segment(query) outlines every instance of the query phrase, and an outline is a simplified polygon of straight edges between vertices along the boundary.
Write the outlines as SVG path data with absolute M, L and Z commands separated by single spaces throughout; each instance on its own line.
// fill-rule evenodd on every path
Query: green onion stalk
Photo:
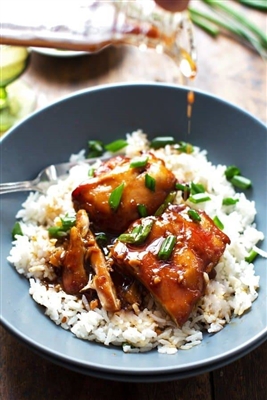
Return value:
M 204 30 L 213 37 L 217 37 L 221 33 L 229 34 L 232 37 L 253 48 L 263 59 L 267 58 L 267 33 L 245 16 L 243 12 L 230 5 L 229 2 L 218 0 L 202 0 L 206 7 L 206 9 L 201 10 L 195 7 L 191 6 L 189 8 L 190 15 L 193 23 L 197 26 Z M 239 0 L 240 4 L 257 9 L 261 9 L 263 12 L 267 12 L 267 4 L 266 0 Z

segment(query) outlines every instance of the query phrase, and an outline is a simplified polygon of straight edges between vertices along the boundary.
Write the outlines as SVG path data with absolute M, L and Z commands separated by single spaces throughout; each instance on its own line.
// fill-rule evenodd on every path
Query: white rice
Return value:
M 150 298 L 145 310 L 123 311 L 109 313 L 102 309 L 91 310 L 85 296 L 81 299 L 67 294 L 52 283 L 48 285 L 42 282 L 43 278 L 52 280 L 55 276 L 53 269 L 48 264 L 49 257 L 54 248 L 55 240 L 49 239 L 47 228 L 55 224 L 58 217 L 62 217 L 73 210 L 70 194 L 72 190 L 88 177 L 88 165 L 83 163 L 72 168 L 67 178 L 50 187 L 46 196 L 35 193 L 31 193 L 23 204 L 16 217 L 21 221 L 23 236 L 16 236 L 8 259 L 15 267 L 19 273 L 25 275 L 29 280 L 30 286 L 29 293 L 35 301 L 45 307 L 45 314 L 63 328 L 69 330 L 79 338 L 91 341 L 95 341 L 108 345 L 122 346 L 123 352 L 143 352 L 156 348 L 161 353 L 174 354 L 179 349 L 189 349 L 201 343 L 204 331 L 211 333 L 219 332 L 234 316 L 240 316 L 252 307 L 252 302 L 258 297 L 259 277 L 255 275 L 254 266 L 246 262 L 245 258 L 251 249 L 256 247 L 257 243 L 265 238 L 263 233 L 257 230 L 254 221 L 256 211 L 254 202 L 248 200 L 243 193 L 236 193 L 233 187 L 226 179 L 224 173 L 226 166 L 220 165 L 212 165 L 207 158 L 207 152 L 195 147 L 193 154 L 176 154 L 169 145 L 165 149 L 155 151 L 156 155 L 165 160 L 167 167 L 173 171 L 177 178 L 203 184 L 212 200 L 196 205 L 213 218 L 217 215 L 223 224 L 225 233 L 230 237 L 231 241 L 216 267 L 216 278 L 211 280 L 205 275 L 207 285 L 205 294 L 186 322 L 180 330 L 160 308 Z M 128 156 L 138 155 L 139 151 L 147 149 L 149 145 L 146 135 L 140 130 L 127 135 L 128 145 L 125 151 Z M 221 206 L 224 197 L 232 197 L 239 200 L 234 206 Z M 83 159 L 86 152 L 82 151 L 77 155 L 73 155 L 71 160 Z M 194 208 L 194 204 L 189 205 Z

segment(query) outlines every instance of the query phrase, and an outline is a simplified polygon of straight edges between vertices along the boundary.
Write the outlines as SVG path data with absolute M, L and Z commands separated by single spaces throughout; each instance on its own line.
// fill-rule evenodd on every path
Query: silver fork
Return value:
M 52 184 L 57 182 L 59 178 L 67 174 L 70 169 L 74 166 L 84 163 L 89 164 L 94 164 L 96 161 L 107 160 L 108 157 L 101 157 L 97 158 L 93 158 L 87 159 L 80 161 L 74 162 L 70 162 L 58 164 L 48 166 L 39 173 L 35 179 L 29 181 L 25 181 L 5 183 L 0 183 L 0 195 L 9 193 L 13 192 L 24 191 L 37 191 L 41 193 L 45 194 L 48 187 Z

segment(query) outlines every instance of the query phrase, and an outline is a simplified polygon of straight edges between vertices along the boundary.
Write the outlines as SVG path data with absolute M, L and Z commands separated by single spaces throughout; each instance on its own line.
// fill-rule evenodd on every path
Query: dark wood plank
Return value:
M 262 400 L 266 399 L 267 389 L 267 341 L 265 343 L 246 356 L 235 362 L 223 368 L 218 369 L 212 373 L 214 388 L 215 400 L 223 400 L 227 399 L 236 400 Z
M 109 400 L 113 398 L 117 400 L 148 400 L 179 399 L 212 400 L 211 395 L 209 374 L 204 374 L 197 377 L 169 382 L 149 383 L 138 383 L 118 382 L 101 379 L 83 375 L 58 366 L 44 359 L 30 350 L 2 328 L 0 326 L 1 344 L 1 351 L 0 374 L 1 379 L 0 392 L 0 398 L 4 400 L 20 400 L 53 399 L 62 400 L 66 399 Z

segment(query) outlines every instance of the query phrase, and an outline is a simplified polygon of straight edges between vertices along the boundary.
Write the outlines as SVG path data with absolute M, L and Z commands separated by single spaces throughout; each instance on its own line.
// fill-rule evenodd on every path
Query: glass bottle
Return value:
M 169 12 L 156 5 L 153 0 L 139 0 L 125 1 L 121 0 L 101 1 L 56 1 L 52 3 L 41 0 L 37 1 L 27 0 L 20 2 L 12 0 L 2 0 L 1 9 L 1 32 L 0 43 L 19 46 L 30 46 L 49 47 L 60 49 L 94 52 L 99 51 L 110 44 L 115 45 L 126 44 L 136 46 L 142 49 L 150 48 L 159 53 L 165 54 L 172 58 L 182 73 L 186 78 L 193 78 L 196 74 L 196 52 L 192 24 L 187 11 L 174 13 Z

